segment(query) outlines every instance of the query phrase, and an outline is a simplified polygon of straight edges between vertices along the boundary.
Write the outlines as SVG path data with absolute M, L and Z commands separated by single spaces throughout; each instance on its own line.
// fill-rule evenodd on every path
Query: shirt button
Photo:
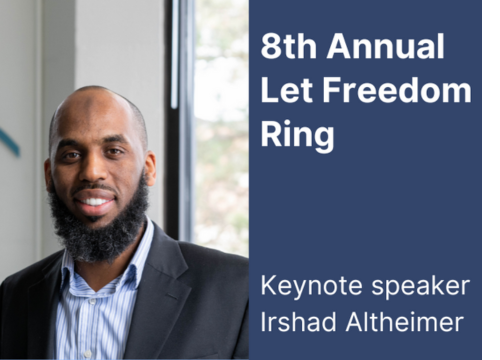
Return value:
M 95 298 L 91 298 L 90 300 L 89 298 L 89 302 L 91 305 L 95 305 L 96 303 L 96 299 Z
M 86 352 L 85 350 L 84 357 L 86 358 L 90 358 L 92 354 L 93 353 L 89 350 L 87 350 Z

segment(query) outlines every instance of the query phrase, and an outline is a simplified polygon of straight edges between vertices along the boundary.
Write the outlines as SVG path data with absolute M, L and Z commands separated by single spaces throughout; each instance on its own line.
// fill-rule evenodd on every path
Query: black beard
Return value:
M 133 243 L 137 236 L 141 227 L 146 222 L 145 213 L 148 207 L 148 189 L 144 173 L 131 200 L 127 205 L 109 225 L 96 229 L 91 229 L 74 215 L 56 193 L 53 183 L 48 198 L 56 233 L 59 237 L 59 241 L 66 249 L 75 261 L 90 263 L 106 261 L 111 264 L 123 251 Z M 93 222 L 99 218 L 92 217 L 88 219 Z

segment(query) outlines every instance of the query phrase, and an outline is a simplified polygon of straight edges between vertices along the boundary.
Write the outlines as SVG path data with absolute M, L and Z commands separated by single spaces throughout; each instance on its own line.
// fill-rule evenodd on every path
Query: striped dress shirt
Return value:
M 74 262 L 71 256 L 66 251 L 63 256 L 62 263 L 62 280 L 57 313 L 55 355 L 56 359 L 122 359 L 124 354 L 138 288 L 140 282 L 146 259 L 150 249 L 154 230 L 151 220 L 147 217 L 147 226 L 139 245 L 130 263 L 124 273 L 96 292 L 88 286 L 85 280 L 74 271 Z

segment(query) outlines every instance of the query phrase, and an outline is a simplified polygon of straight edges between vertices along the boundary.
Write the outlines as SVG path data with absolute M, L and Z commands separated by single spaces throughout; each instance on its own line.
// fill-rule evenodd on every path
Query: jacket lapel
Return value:
M 176 279 L 188 269 L 177 241 L 168 238 L 155 223 L 153 240 L 143 272 L 138 291 L 124 357 L 126 359 L 136 359 L 157 358 L 161 350 L 172 330 L 182 310 L 191 288 Z
M 57 307 L 59 299 L 59 290 L 61 279 L 61 263 L 62 255 L 52 263 L 47 265 L 43 270 L 44 276 L 41 280 L 30 287 L 28 291 L 28 340 L 27 357 L 32 359 L 53 358 L 53 353 L 55 345 L 55 332 L 57 311 Z

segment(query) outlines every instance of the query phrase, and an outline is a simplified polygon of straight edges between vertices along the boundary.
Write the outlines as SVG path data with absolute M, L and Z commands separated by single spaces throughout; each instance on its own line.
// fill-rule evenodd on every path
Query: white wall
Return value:
M 164 111 L 163 99 L 164 67 L 164 13 L 162 0 L 0 0 L 0 127 L 20 145 L 22 157 L 16 158 L 4 144 L 0 143 L 0 164 L 2 169 L 0 179 L 0 281 L 10 274 L 60 249 L 53 231 L 43 181 L 43 161 L 48 155 L 48 129 L 51 117 L 58 104 L 75 89 L 90 84 L 104 86 L 126 97 L 137 105 L 145 117 L 149 138 L 149 147 L 158 155 L 158 181 L 151 191 L 149 216 L 161 226 L 163 225 Z
M 0 4 L 0 47 L 1 51 L 0 62 L 0 126 L 20 147 L 21 155 L 18 159 L 4 144 L 0 142 L 0 250 L 0 280 L 9 274 L 27 266 L 35 260 L 37 235 L 36 219 L 40 211 L 37 207 L 35 179 L 37 171 L 43 171 L 43 166 L 35 161 L 37 152 L 35 104 L 36 100 L 36 45 L 35 41 L 36 17 L 36 5 L 34 1 L 2 0 Z
M 75 1 L 47 0 L 42 0 L 42 35 L 41 39 L 43 52 L 41 64 L 42 72 L 42 92 L 43 134 L 42 155 L 40 161 L 44 161 L 48 156 L 48 143 L 50 122 L 53 114 L 57 107 L 75 88 L 76 55 L 75 46 Z M 47 194 L 43 191 L 43 213 L 42 226 L 43 236 L 41 257 L 48 256 L 61 248 L 54 234 L 49 207 L 46 201 Z

